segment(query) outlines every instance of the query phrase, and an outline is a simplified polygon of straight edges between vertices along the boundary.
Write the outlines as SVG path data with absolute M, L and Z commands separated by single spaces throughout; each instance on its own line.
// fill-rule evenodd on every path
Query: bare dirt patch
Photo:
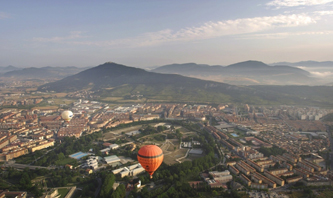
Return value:
M 175 160 L 181 157 L 185 156 L 186 153 L 188 149 L 177 149 L 176 151 L 170 152 L 164 154 L 164 161 L 163 159 L 164 163 L 165 163 L 169 165 L 176 164 L 174 163 L 179 163 L 179 162 Z

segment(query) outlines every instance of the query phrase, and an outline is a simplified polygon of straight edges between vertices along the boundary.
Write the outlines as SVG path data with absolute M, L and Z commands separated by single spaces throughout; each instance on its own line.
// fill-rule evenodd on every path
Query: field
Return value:
M 164 132 L 147 135 L 137 139 L 141 143 L 135 142 L 139 148 L 145 145 L 150 144 L 154 144 L 158 146 L 163 150 L 164 156 L 164 163 L 171 165 L 176 163 L 180 163 L 187 160 L 192 160 L 202 156 L 203 155 L 197 156 L 191 156 L 187 158 L 183 158 L 186 154 L 189 149 L 184 148 L 180 149 L 179 145 L 180 145 L 179 139 L 177 137 L 175 133 L 170 130 L 165 130 Z M 138 129 L 142 128 L 142 124 L 137 126 L 129 127 L 108 132 L 103 135 L 104 142 L 112 139 L 116 139 L 125 136 L 121 133 L 126 133 L 132 131 L 138 130 Z M 195 136 L 198 134 L 195 132 L 193 132 L 179 126 L 175 126 L 176 129 L 180 129 L 180 131 L 183 135 L 183 137 Z M 150 125 L 155 127 L 161 123 L 157 124 L 155 123 Z M 173 139 L 165 139 L 166 136 Z
M 303 191 L 294 191 L 290 193 L 289 192 L 285 193 L 282 194 L 285 194 L 291 198 L 301 198 L 306 197 Z
M 188 149 L 176 149 L 175 151 L 171 152 L 165 152 L 164 150 L 162 151 L 166 154 L 164 154 L 164 161 L 163 159 L 164 163 L 165 163 L 169 165 L 176 164 L 174 163 L 179 163 L 176 159 L 183 157 L 187 152 Z
M 61 198 L 65 197 L 68 192 L 69 192 L 70 188 L 59 188 L 58 190 L 58 194 L 62 195 L 59 197 Z
M 57 160 L 55 163 L 56 165 L 63 166 L 67 164 L 70 164 L 75 162 L 77 160 L 70 158 L 66 158 L 62 160 Z
M 138 100 L 134 99 L 125 99 L 122 97 L 104 97 L 100 99 L 101 101 L 106 102 L 114 102 L 118 103 L 116 102 L 121 103 L 119 102 L 124 103 L 133 103 L 142 102 L 146 100 L 145 98 L 139 99 Z
M 142 126 L 143 125 L 138 125 L 136 126 L 131 127 L 115 130 L 116 131 L 111 131 L 107 133 L 103 134 L 103 137 L 104 141 L 109 141 L 107 140 L 115 139 L 123 132 L 127 133 L 128 132 L 135 131 L 141 128 Z
M 319 198 L 333 198 L 333 192 L 329 190 L 326 190 L 324 191 L 317 196 Z

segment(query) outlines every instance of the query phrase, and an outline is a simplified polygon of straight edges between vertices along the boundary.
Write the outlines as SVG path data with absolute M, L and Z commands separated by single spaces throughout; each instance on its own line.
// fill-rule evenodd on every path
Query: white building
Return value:
M 120 159 L 115 155 L 110 156 L 104 157 L 105 162 L 108 164 L 115 163 L 116 162 L 120 162 Z
M 111 144 L 109 147 L 111 150 L 119 148 L 119 145 L 117 144 Z
M 135 176 L 145 171 L 145 170 L 139 163 L 137 164 L 126 167 L 120 168 L 112 171 L 114 175 L 115 174 L 120 174 L 120 175 L 122 178 L 126 176 Z

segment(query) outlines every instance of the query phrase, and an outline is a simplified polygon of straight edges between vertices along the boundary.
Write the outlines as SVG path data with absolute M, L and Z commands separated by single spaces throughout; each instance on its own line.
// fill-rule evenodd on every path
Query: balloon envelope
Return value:
M 63 111 L 61 115 L 62 119 L 63 119 L 68 122 L 72 119 L 73 115 L 72 111 L 66 110 L 67 111 Z
M 137 158 L 142 167 L 149 173 L 150 177 L 151 179 L 153 174 L 156 171 L 163 161 L 164 157 L 163 152 L 158 146 L 154 145 L 148 145 L 141 147 L 141 148 L 138 152 Z

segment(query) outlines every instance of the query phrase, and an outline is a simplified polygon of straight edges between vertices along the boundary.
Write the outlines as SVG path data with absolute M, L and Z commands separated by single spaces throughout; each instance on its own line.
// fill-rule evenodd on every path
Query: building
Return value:
M 242 165 L 248 169 L 251 173 L 256 172 L 256 170 L 248 164 L 247 163 L 243 161 L 239 161 L 238 163 Z
M 282 186 L 284 186 L 284 180 L 272 174 L 267 171 L 265 171 L 264 174 L 265 176 L 278 184 Z
M 257 176 L 253 174 L 252 173 L 251 178 L 255 183 L 261 184 L 262 183 L 262 179 Z
M 309 174 L 308 173 L 304 171 L 304 168 L 303 170 L 299 168 L 296 168 L 293 170 L 295 174 L 300 175 L 304 178 L 308 178 L 309 176 Z
M 236 165 L 236 161 L 229 161 L 231 162 L 227 162 L 226 165 L 229 166 L 231 165 L 234 166 Z
M 252 174 L 254 175 L 261 179 L 262 181 L 263 182 L 269 185 L 270 187 L 275 188 L 276 188 L 276 183 L 268 178 L 256 172 Z
M 91 169 L 86 169 L 86 173 L 88 174 L 92 174 L 93 172 L 93 170 Z
M 145 171 L 145 170 L 141 165 L 141 164 L 137 163 L 139 164 L 135 164 L 130 166 L 117 169 L 112 171 L 113 174 L 119 174 L 121 177 L 122 178 L 126 176 L 135 176 Z
M 238 163 L 237 162 L 236 167 L 238 170 L 246 175 L 250 175 L 250 171 L 245 167 L 242 165 Z
M 90 168 L 95 170 L 96 169 L 98 168 L 98 158 L 96 157 L 92 158 L 91 158 L 87 160 L 86 161 L 86 166 Z
M 269 172 L 273 175 L 278 175 L 282 174 L 289 171 L 288 170 L 287 168 L 282 168 L 280 169 L 276 169 Z
M 263 167 L 259 165 L 255 162 L 249 159 L 247 159 L 247 163 L 253 167 L 259 172 L 263 172 L 264 170 L 264 168 Z
M 0 198 L 12 197 L 19 198 L 26 198 L 27 194 L 27 192 L 23 191 L 11 191 L 11 192 L 8 190 L 0 190 Z
M 251 186 L 251 180 L 247 178 L 244 174 L 241 174 L 240 177 L 241 181 L 247 186 Z
M 239 171 L 232 165 L 229 166 L 229 171 L 234 174 L 237 175 L 239 174 Z
M 267 184 L 259 183 L 251 183 L 251 188 L 260 189 L 267 189 L 268 187 L 268 185 Z
M 119 147 L 119 145 L 117 144 L 112 144 L 108 147 L 112 150 L 114 149 L 118 149 Z
M 210 174 L 214 179 L 216 181 L 222 183 L 226 183 L 232 180 L 233 178 L 231 174 L 230 176 L 230 172 L 227 170 L 222 172 L 214 171 L 209 172 L 209 176 Z
M 25 155 L 29 153 L 28 150 L 29 149 L 24 148 L 20 148 L 16 150 L 14 150 L 8 153 L 4 153 L 0 155 L 0 159 L 2 159 L 8 161 L 15 158 L 20 157 L 20 156 Z
M 322 167 L 318 166 L 320 165 L 315 164 L 310 161 L 306 160 L 303 160 L 302 162 L 309 166 L 313 167 L 316 171 L 321 171 Z
M 39 150 L 53 146 L 54 146 L 54 141 L 50 141 L 43 143 L 39 143 L 37 146 L 30 148 L 31 152 L 35 152 L 35 151 Z
M 297 165 L 306 170 L 312 173 L 314 172 L 314 168 L 311 166 L 310 166 L 303 162 L 298 162 Z
M 295 177 L 294 177 L 286 179 L 286 183 L 289 183 L 287 184 L 292 183 L 299 181 L 303 179 L 303 176 L 297 176 Z
M 120 162 L 120 159 L 115 155 L 110 156 L 104 157 L 105 162 L 108 164 L 115 163 L 116 162 Z

